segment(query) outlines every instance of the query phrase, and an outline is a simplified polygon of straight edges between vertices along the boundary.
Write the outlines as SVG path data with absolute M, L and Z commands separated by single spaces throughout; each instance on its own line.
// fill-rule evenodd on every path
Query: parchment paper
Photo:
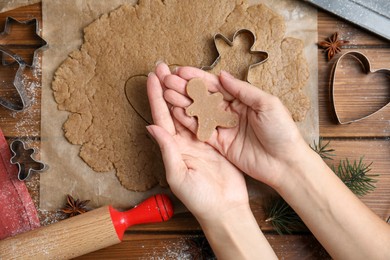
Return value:
M 0 12 L 5 12 L 22 6 L 34 4 L 42 1 L 40 0 L 0 0 Z
M 136 0 L 114 0 L 110 1 L 78 0 L 43 0 L 43 36 L 49 43 L 49 49 L 43 53 L 42 78 L 41 156 L 43 161 L 49 165 L 50 169 L 41 175 L 40 182 L 40 205 L 42 209 L 54 210 L 63 206 L 66 194 L 70 194 L 81 199 L 90 199 L 93 207 L 109 204 L 119 208 L 127 208 L 136 204 L 144 198 L 163 190 L 160 186 L 146 192 L 131 192 L 121 186 L 114 173 L 96 173 L 83 162 L 78 155 L 79 147 L 75 145 L 71 145 L 65 138 L 62 130 L 62 126 L 68 116 L 67 112 L 57 110 L 57 106 L 54 100 L 51 85 L 53 74 L 58 66 L 63 62 L 71 51 L 79 48 L 82 43 L 82 29 L 102 14 L 113 10 L 124 3 L 135 4 Z M 293 0 L 251 0 L 251 4 L 263 2 L 285 17 L 287 26 L 287 35 L 302 39 L 305 45 L 305 54 L 309 64 L 310 76 L 308 83 L 307 92 L 312 101 L 312 107 L 307 116 L 305 121 L 299 124 L 301 130 L 307 141 L 311 143 L 314 139 L 318 138 L 317 53 L 315 42 L 317 41 L 317 16 L 316 9 L 310 7 L 303 3 Z M 257 189 L 252 184 L 249 189 Z M 180 204 L 174 201 L 175 206 Z M 251 194 L 258 194 L 256 191 Z M 165 192 L 170 192 L 166 188 Z

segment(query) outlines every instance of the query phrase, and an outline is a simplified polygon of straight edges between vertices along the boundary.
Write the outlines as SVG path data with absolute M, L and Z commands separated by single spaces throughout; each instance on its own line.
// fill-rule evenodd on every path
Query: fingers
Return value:
M 270 100 L 274 100 L 275 97 L 261 90 L 246 82 L 237 79 L 225 71 L 221 71 L 220 77 L 220 81 L 225 90 L 231 94 L 234 97 L 243 103 L 250 107 L 256 111 L 259 111 L 265 104 L 269 103 Z
M 148 76 L 147 83 L 147 93 L 154 123 L 159 126 L 164 128 L 166 130 L 172 135 L 176 134 L 174 125 L 169 109 L 165 100 L 163 96 L 163 89 L 160 81 L 155 73 L 151 72 Z
M 197 68 L 191 67 L 178 67 L 175 74 L 184 79 L 188 81 L 189 80 L 193 78 L 201 78 L 205 80 L 209 85 L 208 87 L 209 91 L 214 92 L 218 91 L 219 81 L 217 76 L 206 72 L 203 70 Z
M 178 107 L 182 107 L 184 108 L 190 105 L 191 105 L 192 101 L 190 98 L 170 89 L 167 89 L 164 93 L 164 97 L 166 101 L 170 103 L 172 105 Z
M 197 127 L 197 119 L 196 121 L 195 117 L 191 117 L 187 116 L 184 109 L 180 107 L 175 107 L 172 111 L 172 113 L 176 120 L 182 125 L 193 133 L 196 133 Z
M 155 72 L 161 83 L 164 88 L 164 80 L 167 76 L 171 75 L 171 72 L 167 64 L 163 62 L 157 62 L 156 65 Z
M 175 74 L 182 78 L 183 79 L 187 80 L 187 81 L 193 78 L 202 78 L 207 84 L 208 90 L 211 92 L 221 92 L 223 95 L 225 100 L 229 101 L 233 100 L 233 98 L 221 85 L 218 76 L 212 74 L 200 69 L 192 67 L 180 67 L 176 70 Z
M 184 79 L 176 75 L 170 75 L 164 78 L 164 85 L 168 88 L 175 91 L 179 93 L 179 94 L 186 95 L 186 90 L 187 80 Z
M 160 148 L 165 168 L 166 172 L 167 180 L 170 185 L 172 185 L 174 181 L 178 181 L 182 177 L 183 177 L 187 167 L 185 165 L 182 158 L 179 148 L 176 143 L 171 134 L 170 134 L 163 128 L 159 126 L 155 125 L 151 125 L 146 127 L 148 131 L 153 137 L 157 142 Z

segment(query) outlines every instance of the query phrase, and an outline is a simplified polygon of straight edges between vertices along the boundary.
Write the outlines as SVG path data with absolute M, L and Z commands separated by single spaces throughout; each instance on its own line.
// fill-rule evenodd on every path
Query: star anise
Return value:
M 65 206 L 61 211 L 62 212 L 68 215 L 68 217 L 72 217 L 77 215 L 82 214 L 88 211 L 87 207 L 86 206 L 90 201 L 91 200 L 86 200 L 82 201 L 78 199 L 75 200 L 72 196 L 68 194 L 67 197 L 67 202 Z
M 334 55 L 341 51 L 341 49 L 340 47 L 349 43 L 349 41 L 341 40 L 338 39 L 338 32 L 335 32 L 333 35 L 328 38 L 328 40 L 317 43 L 319 44 L 317 45 L 326 50 L 324 51 L 327 52 L 328 61 L 332 59 Z

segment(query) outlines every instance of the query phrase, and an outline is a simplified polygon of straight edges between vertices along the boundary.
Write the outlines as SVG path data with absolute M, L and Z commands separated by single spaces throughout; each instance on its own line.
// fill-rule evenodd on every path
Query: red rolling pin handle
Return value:
M 159 194 L 151 197 L 144 201 L 140 204 L 136 206 L 132 209 L 125 212 L 120 212 L 116 210 L 110 206 L 109 209 L 112 221 L 119 239 L 122 241 L 125 230 L 129 227 L 133 225 L 151 223 L 161 222 L 166 221 L 172 217 L 173 213 L 173 208 L 171 202 L 167 196 L 163 194 Z

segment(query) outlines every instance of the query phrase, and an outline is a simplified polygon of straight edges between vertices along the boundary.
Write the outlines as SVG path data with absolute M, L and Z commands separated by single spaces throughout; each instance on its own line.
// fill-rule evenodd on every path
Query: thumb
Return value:
M 235 78 L 227 72 L 222 70 L 220 74 L 220 81 L 223 87 L 227 92 L 240 101 L 246 105 L 257 111 L 261 110 L 261 108 L 271 100 L 275 97 L 271 95 L 248 83 Z
M 181 155 L 179 148 L 176 143 L 171 134 L 170 134 L 163 128 L 159 126 L 155 125 L 150 125 L 146 127 L 148 131 L 157 142 L 160 148 L 165 168 L 167 180 L 170 185 L 179 178 L 184 172 L 186 168 Z

